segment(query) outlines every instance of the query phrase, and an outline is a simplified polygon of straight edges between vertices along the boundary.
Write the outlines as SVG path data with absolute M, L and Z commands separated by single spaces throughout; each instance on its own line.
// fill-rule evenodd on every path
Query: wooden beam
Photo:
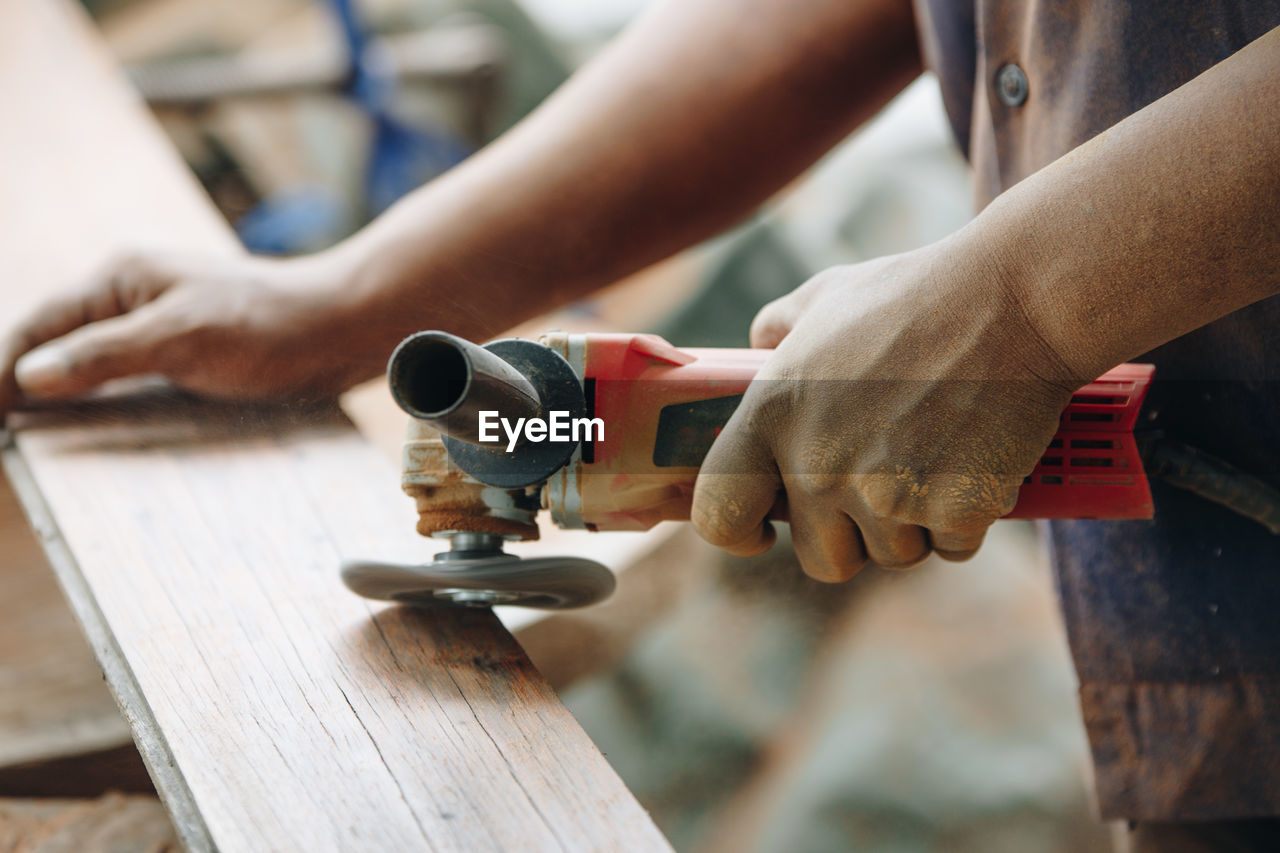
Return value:
M 162 393 L 96 402 L 20 417 L 3 461 L 106 675 L 184 843 L 192 850 L 331 849 L 668 849 L 662 836 L 506 631 L 487 611 L 422 611 L 374 606 L 346 592 L 335 574 L 343 557 L 420 558 L 434 549 L 412 535 L 412 505 L 398 493 L 396 471 L 332 409 L 305 412 L 221 407 Z M 138 241 L 215 253 L 238 251 L 232 236 L 119 76 L 71 2 L 8 3 L 0 15 L 0 151 L 0 263 L 5 315 L 81 276 L 111 251 Z

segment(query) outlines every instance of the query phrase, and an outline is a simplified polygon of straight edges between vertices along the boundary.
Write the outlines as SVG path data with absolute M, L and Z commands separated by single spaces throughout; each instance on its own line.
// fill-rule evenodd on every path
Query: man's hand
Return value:
M 77 293 L 47 303 L 0 340 L 0 421 L 22 397 L 34 400 L 59 399 L 80 395 L 108 380 L 138 374 L 161 374 L 183 389 L 218 397 L 247 399 L 274 396 L 316 396 L 333 394 L 379 372 L 393 343 L 363 335 L 343 295 L 348 273 L 341 266 L 318 257 L 299 261 L 281 261 L 250 257 L 206 259 L 144 255 L 126 257 L 107 265 Z
M 933 551 L 948 559 L 967 559 L 978 549 L 989 525 L 1014 507 L 1018 488 L 1048 444 L 1074 388 L 1081 384 L 1027 324 L 1010 284 L 954 239 L 921 251 L 827 271 L 762 310 L 752 327 L 752 346 L 777 348 L 703 463 L 695 493 L 692 519 L 704 539 L 740 554 L 767 549 L 774 536 L 766 518 L 783 490 L 797 554 L 807 574 L 824 581 L 845 581 L 869 559 L 890 569 L 911 566 Z

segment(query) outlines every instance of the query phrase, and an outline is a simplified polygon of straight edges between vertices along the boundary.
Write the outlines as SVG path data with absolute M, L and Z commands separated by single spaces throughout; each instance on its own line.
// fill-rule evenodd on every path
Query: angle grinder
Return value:
M 614 588 L 613 574 L 599 562 L 571 557 L 522 559 L 503 550 L 505 542 L 537 539 L 536 515 L 544 509 L 561 528 L 643 531 L 664 520 L 688 520 L 699 466 L 770 350 L 678 348 L 651 334 L 546 334 L 536 341 L 508 337 L 479 346 L 444 332 L 430 331 L 409 336 L 394 352 L 387 367 L 392 395 L 411 417 L 403 450 L 402 487 L 416 502 L 419 534 L 449 541 L 450 548 L 420 566 L 361 561 L 345 563 L 341 575 L 349 588 L 366 597 L 421 604 L 485 606 L 502 604 L 554 609 L 584 606 L 606 598 Z M 1025 480 L 1011 518 L 1151 518 L 1154 506 L 1133 429 L 1155 368 L 1149 365 L 1121 365 L 1077 392 L 1062 415 L 1059 430 L 1037 466 Z

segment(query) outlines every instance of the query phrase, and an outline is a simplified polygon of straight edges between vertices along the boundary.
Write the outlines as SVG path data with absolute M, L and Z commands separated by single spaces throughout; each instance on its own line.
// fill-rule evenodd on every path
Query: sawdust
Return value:
M 471 532 L 492 534 L 528 541 L 536 540 L 540 537 L 536 524 L 529 524 L 484 514 L 480 511 L 468 511 L 463 508 L 443 511 L 433 512 L 419 511 L 419 518 L 416 527 L 417 532 L 424 536 L 430 536 L 436 532 L 461 530 Z M 479 508 L 487 513 L 487 508 Z
M 441 531 L 460 530 L 498 535 L 525 540 L 537 540 L 540 534 L 534 520 L 537 502 L 520 490 L 504 490 L 487 487 L 469 476 L 452 464 L 438 434 L 417 422 L 411 422 L 403 450 L 402 490 L 413 499 L 419 515 L 416 530 L 425 537 Z

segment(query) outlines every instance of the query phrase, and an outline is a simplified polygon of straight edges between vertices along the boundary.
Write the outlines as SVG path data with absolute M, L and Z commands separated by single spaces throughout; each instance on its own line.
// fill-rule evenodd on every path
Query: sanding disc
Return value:
M 342 580 L 351 590 L 364 597 L 419 605 L 484 607 L 496 605 L 509 605 L 543 609 L 566 609 L 586 606 L 608 598 L 617 584 L 612 573 L 600 563 L 582 558 L 560 557 L 523 559 L 507 553 L 481 557 L 440 559 L 416 566 L 365 561 L 349 561 L 342 566 Z

